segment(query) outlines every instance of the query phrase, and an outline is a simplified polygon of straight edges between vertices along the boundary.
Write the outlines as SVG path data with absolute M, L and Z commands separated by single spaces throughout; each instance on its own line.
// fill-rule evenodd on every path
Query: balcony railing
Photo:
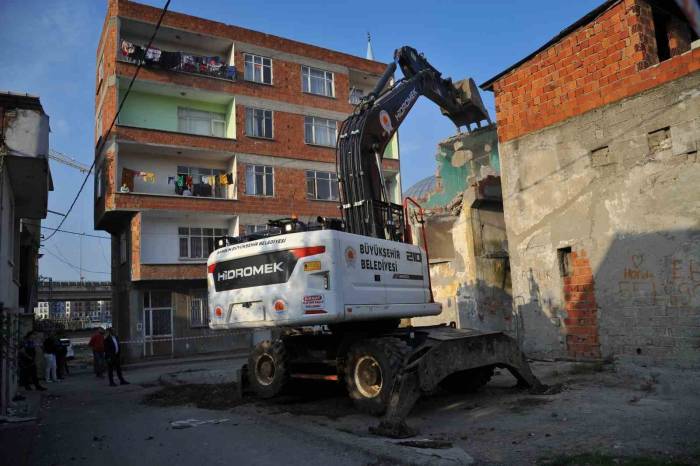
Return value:
M 225 79 L 236 80 L 237 76 L 236 66 L 231 66 L 219 56 L 202 56 L 179 51 L 169 51 L 152 47 L 148 49 L 144 46 L 122 39 L 119 55 L 122 60 L 136 64 L 142 63 L 147 67 L 198 74 Z

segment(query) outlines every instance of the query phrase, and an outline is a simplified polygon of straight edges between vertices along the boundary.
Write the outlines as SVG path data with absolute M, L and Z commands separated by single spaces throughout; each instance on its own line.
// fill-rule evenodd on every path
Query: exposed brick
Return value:
M 613 5 L 599 16 L 528 60 L 493 83 L 497 112 L 499 141 L 505 142 L 564 120 L 679 78 L 700 68 L 698 56 L 699 49 L 690 52 L 690 30 L 675 18 L 669 25 L 669 40 L 672 58 L 659 64 L 651 7 L 645 0 L 630 0 Z

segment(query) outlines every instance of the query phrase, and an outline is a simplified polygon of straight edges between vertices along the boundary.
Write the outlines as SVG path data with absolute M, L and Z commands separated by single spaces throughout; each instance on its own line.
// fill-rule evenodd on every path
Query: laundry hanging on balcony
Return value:
M 224 174 L 220 174 L 219 177 L 219 183 L 222 185 L 228 185 L 233 184 L 233 174 L 231 173 L 226 173 Z
M 143 62 L 149 66 L 156 66 L 168 70 L 181 71 L 202 74 L 231 80 L 235 80 L 237 75 L 235 66 L 229 66 L 218 56 L 200 56 L 177 51 L 168 51 L 152 47 L 147 49 L 131 42 L 122 39 L 121 44 L 121 50 L 122 56 L 126 57 L 131 61 L 137 63 Z
M 155 173 L 151 172 L 139 171 L 138 176 L 142 178 L 144 182 L 154 184 L 156 181 L 156 177 Z

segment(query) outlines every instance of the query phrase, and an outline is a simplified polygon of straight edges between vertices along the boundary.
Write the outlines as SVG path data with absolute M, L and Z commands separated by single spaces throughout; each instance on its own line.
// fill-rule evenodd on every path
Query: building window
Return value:
M 245 64 L 244 69 L 244 80 L 267 84 L 272 84 L 272 66 L 271 59 L 269 58 L 251 54 L 244 54 L 244 60 Z
M 246 108 L 246 135 L 249 136 L 263 138 L 273 138 L 273 125 L 272 112 L 273 111 L 253 108 Z
M 246 165 L 246 194 L 250 195 L 265 196 L 274 196 L 274 182 L 273 167 L 261 165 Z
M 190 327 L 203 327 L 207 326 L 209 321 L 208 316 L 207 296 L 206 291 L 196 293 L 190 297 Z
M 560 276 L 564 278 L 571 276 L 573 268 L 572 259 L 571 257 L 572 253 L 572 247 L 565 247 L 557 250 L 558 261 L 559 265 L 560 272 Z
M 353 105 L 356 105 L 360 103 L 362 98 L 364 97 L 364 93 L 362 89 L 356 88 L 354 88 L 354 87 L 350 89 L 349 98 L 349 103 Z
M 334 97 L 334 76 L 332 72 L 330 72 L 306 66 L 302 66 L 302 88 L 303 92 L 331 97 Z
M 310 171 L 306 171 L 307 193 L 307 197 L 311 199 L 333 201 L 338 200 L 338 181 L 336 173 L 308 170 Z
M 244 235 L 250 235 L 259 232 L 267 230 L 269 228 L 267 224 L 257 224 L 253 225 L 244 225 L 243 227 L 243 231 Z
M 98 66 L 98 92 L 104 77 L 104 55 L 100 55 L 100 60 Z
M 305 143 L 319 145 L 334 147 L 336 145 L 337 129 L 336 121 L 319 117 L 305 116 Z
M 123 264 L 127 262 L 127 241 L 126 232 L 122 232 L 119 237 L 119 248 L 120 260 L 120 264 Z
M 95 183 L 96 185 L 95 190 L 97 199 L 100 199 L 104 194 L 106 172 L 104 163 L 99 166 L 97 170 L 97 176 L 95 176 Z
M 197 110 L 189 108 L 178 107 L 178 132 L 208 136 L 225 137 L 226 129 L 226 115 L 224 114 Z
M 183 227 L 178 227 L 179 245 L 179 259 L 206 259 L 215 250 L 215 238 L 227 235 L 227 230 L 222 228 Z
M 99 140 L 102 135 L 102 109 L 100 109 L 95 123 L 96 139 Z
M 192 189 L 192 194 L 196 196 L 204 197 L 227 198 L 227 186 L 222 184 L 219 179 L 220 175 L 224 174 L 224 170 L 198 167 L 177 166 L 177 176 L 191 177 Z M 185 186 L 179 188 L 176 183 L 175 188 L 176 194 L 183 194 Z M 214 177 L 214 184 L 211 183 L 211 177 Z

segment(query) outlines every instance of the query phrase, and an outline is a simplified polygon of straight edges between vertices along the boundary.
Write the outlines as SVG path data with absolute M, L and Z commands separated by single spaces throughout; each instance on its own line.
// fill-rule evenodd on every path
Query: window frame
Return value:
M 301 65 L 302 91 L 304 93 L 331 98 L 336 98 L 335 87 L 335 74 L 334 72 L 306 65 Z M 324 73 L 322 78 L 315 77 L 318 79 L 323 79 L 326 84 L 329 80 L 328 75 L 330 75 L 330 94 L 313 92 L 311 84 L 312 75 L 312 71 Z M 326 85 L 324 85 L 324 90 L 327 90 Z
M 306 176 L 305 178 L 307 185 L 306 193 L 307 199 L 318 201 L 335 202 L 339 202 L 339 195 L 338 180 L 337 173 L 318 170 L 306 170 Z M 328 183 L 328 188 L 329 198 L 319 198 L 319 188 L 318 190 L 319 181 Z M 309 182 L 313 179 L 313 193 L 310 192 L 309 187 Z M 319 178 L 318 174 L 329 175 L 328 179 Z M 334 195 L 333 184 L 335 181 L 335 197 Z
M 209 321 L 208 299 L 206 290 L 203 291 L 193 292 L 189 295 L 189 318 L 190 328 L 204 328 L 208 327 Z M 199 315 L 197 320 L 195 320 L 195 313 L 194 304 L 199 302 L 199 309 L 196 311 Z
M 245 133 L 247 137 L 266 139 L 270 140 L 274 139 L 274 113 L 272 110 L 253 107 L 245 107 Z M 248 120 L 250 112 L 252 112 L 252 128 L 256 128 L 255 121 L 256 117 L 255 112 L 263 112 L 263 132 L 267 128 L 264 122 L 267 118 L 269 113 L 270 127 L 270 135 L 249 134 L 249 124 Z
M 272 58 L 263 56 L 251 53 L 244 52 L 243 65 L 243 78 L 245 81 L 260 84 L 268 85 L 272 86 L 274 82 L 273 63 Z M 255 80 L 255 73 L 254 69 L 252 79 L 246 74 L 247 68 L 246 66 L 249 62 L 248 58 L 251 57 L 252 59 L 253 68 L 256 64 L 254 59 L 259 58 L 261 62 L 260 64 L 261 68 L 261 80 Z M 269 67 L 270 73 L 270 82 L 265 82 L 264 77 L 264 69 L 266 66 Z M 264 60 L 269 60 L 269 65 L 265 65 Z
M 226 138 L 227 128 L 226 113 L 210 112 L 212 111 L 200 110 L 195 108 L 178 106 L 177 111 L 178 132 L 192 135 L 209 137 Z M 191 122 L 194 120 L 204 121 L 204 118 L 195 118 L 192 112 L 196 112 L 203 116 L 204 115 L 208 115 L 209 134 L 204 134 L 197 132 L 191 131 Z M 214 130 L 216 122 L 223 124 L 223 128 L 222 135 L 217 135 Z M 187 128 L 184 127 L 183 120 L 187 123 Z M 186 113 L 191 113 L 188 115 L 182 115 Z
M 335 148 L 337 146 L 338 126 L 338 121 L 326 118 L 308 115 L 304 116 L 304 140 L 305 144 L 318 146 Z M 316 126 L 322 126 L 317 124 L 317 120 L 323 120 L 326 122 L 332 122 L 334 125 L 334 136 L 332 139 L 332 144 L 329 145 L 318 142 L 316 134 Z M 307 126 L 311 126 L 312 141 L 307 140 Z M 327 128 L 331 128 L 328 125 Z
M 229 234 L 226 228 L 199 226 L 177 226 L 178 248 L 178 261 L 201 261 L 206 260 L 215 249 L 215 241 L 217 237 L 223 236 Z M 199 255 L 193 255 L 193 251 L 197 242 L 194 240 L 198 240 Z M 209 239 L 211 242 L 211 251 L 205 252 L 209 249 L 208 245 Z M 186 247 L 186 255 L 183 255 L 183 243 Z M 205 234 L 205 230 L 212 230 L 211 235 Z M 192 230 L 200 232 L 194 234 Z
M 274 197 L 275 193 L 275 171 L 273 166 L 258 164 L 246 164 L 245 171 L 245 194 L 249 196 L 270 197 Z M 257 183 L 256 177 L 261 174 L 262 175 L 263 185 L 263 193 L 257 193 Z M 254 182 L 249 184 L 249 172 L 252 168 Z M 269 174 L 271 176 L 272 184 L 268 189 L 267 179 Z M 258 168 L 262 168 L 263 172 L 258 174 L 257 170 Z

